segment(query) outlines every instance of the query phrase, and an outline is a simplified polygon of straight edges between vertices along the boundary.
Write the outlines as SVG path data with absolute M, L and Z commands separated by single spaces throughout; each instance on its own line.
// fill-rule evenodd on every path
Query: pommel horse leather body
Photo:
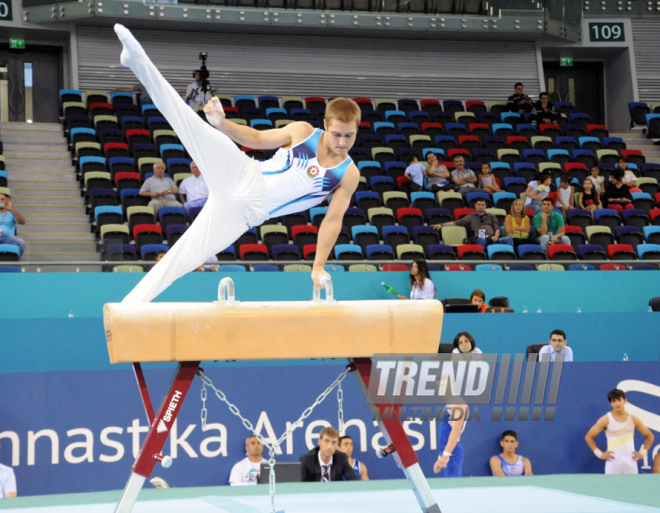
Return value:
M 442 328 L 443 308 L 438 300 L 403 301 L 395 300 L 376 301 L 341 301 L 330 307 L 313 301 L 279 302 L 239 302 L 233 308 L 216 303 L 178 303 L 106 304 L 104 308 L 104 324 L 111 363 L 204 361 L 215 360 L 258 360 L 371 357 L 375 354 L 416 353 L 437 353 Z

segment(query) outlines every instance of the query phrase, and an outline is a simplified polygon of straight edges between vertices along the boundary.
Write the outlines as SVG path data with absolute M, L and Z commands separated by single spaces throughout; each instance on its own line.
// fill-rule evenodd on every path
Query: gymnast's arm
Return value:
M 359 171 L 353 163 L 347 170 L 339 186 L 335 191 L 329 206 L 328 211 L 320 226 L 317 242 L 317 249 L 312 273 L 312 277 L 317 287 L 320 287 L 318 280 L 321 275 L 329 275 L 324 269 L 328 256 L 334 245 L 340 232 L 342 225 L 343 217 L 350 203 L 351 198 L 356 189 L 359 182 Z
M 204 111 L 210 124 L 226 135 L 236 143 L 252 149 L 277 149 L 290 146 L 304 140 L 314 131 L 314 127 L 304 122 L 295 122 L 278 129 L 260 131 L 250 127 L 237 124 L 225 118 L 223 109 L 217 98 L 213 98 L 204 106 Z

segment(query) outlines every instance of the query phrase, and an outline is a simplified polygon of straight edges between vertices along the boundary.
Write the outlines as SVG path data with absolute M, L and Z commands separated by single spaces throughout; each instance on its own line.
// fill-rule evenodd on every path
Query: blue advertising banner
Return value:
M 20 496 L 122 489 L 148 426 L 131 370 L 0 374 L 0 388 L 3 396 L 0 406 L 0 462 L 15 468 Z M 641 418 L 658 438 L 660 431 L 660 365 L 656 362 L 575 362 L 564 365 L 554 420 L 531 421 L 531 414 L 520 421 L 522 385 L 515 402 L 502 406 L 515 409 L 515 421 L 492 421 L 493 404 L 470 406 L 471 418 L 460 440 L 465 449 L 464 476 L 489 476 L 488 459 L 499 452 L 501 431 L 513 428 L 519 435 L 519 453 L 531 459 L 534 474 L 603 473 L 604 463 L 596 458 L 583 440 L 587 430 L 609 410 L 607 391 L 618 386 L 628 390 L 629 409 Z M 206 373 L 267 440 L 279 437 L 346 367 L 340 360 L 314 365 L 246 367 L 207 368 Z M 233 464 L 245 457 L 244 442 L 249 433 L 223 403 L 209 393 L 207 430 L 201 431 L 200 379 L 195 380 L 163 451 L 175 461 L 169 470 L 157 466 L 154 473 L 176 487 L 226 485 Z M 366 463 L 371 479 L 402 478 L 393 458 L 376 459 L 375 448 L 385 445 L 356 380 L 349 374 L 343 384 L 343 409 L 347 433 L 354 439 L 354 457 Z M 333 392 L 283 445 L 277 461 L 295 461 L 316 444 L 319 431 L 326 425 L 337 426 L 337 396 Z M 433 476 L 432 468 L 438 454 L 439 422 L 415 420 L 404 424 L 426 476 Z M 146 376 L 155 408 L 164 396 L 174 368 L 147 370 Z M 651 472 L 651 460 L 660 448 L 660 437 L 645 460 L 639 461 L 640 472 Z M 634 444 L 638 450 L 644 439 L 637 433 Z M 604 451 L 605 438 L 602 434 L 596 440 Z

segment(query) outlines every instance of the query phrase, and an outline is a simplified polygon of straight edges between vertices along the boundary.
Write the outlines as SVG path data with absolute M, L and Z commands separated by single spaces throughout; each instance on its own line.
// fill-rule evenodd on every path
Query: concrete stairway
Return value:
M 9 177 L 9 185 L 16 210 L 25 217 L 27 224 L 18 227 L 18 235 L 28 243 L 22 261 L 55 262 L 78 261 L 99 261 L 100 257 L 96 250 L 95 237 L 90 231 L 89 217 L 85 213 L 85 207 L 61 125 L 53 123 L 0 123 L 0 139 L 3 143 L 6 167 Z M 77 266 L 82 271 L 101 271 L 101 266 L 80 266 L 40 265 L 40 271 L 75 271 Z M 26 271 L 35 271 L 36 267 L 28 266 Z
M 660 147 L 653 144 L 652 140 L 647 138 L 646 134 L 643 134 L 640 130 L 621 133 L 611 133 L 610 135 L 614 137 L 620 137 L 625 141 L 627 149 L 634 149 L 643 151 L 647 163 L 660 163 Z

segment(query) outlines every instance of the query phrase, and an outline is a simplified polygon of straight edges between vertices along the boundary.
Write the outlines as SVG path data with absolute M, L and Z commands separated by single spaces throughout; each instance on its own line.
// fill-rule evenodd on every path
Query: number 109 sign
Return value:
M 589 23 L 589 40 L 592 42 L 621 42 L 625 41 L 624 27 L 624 23 Z

